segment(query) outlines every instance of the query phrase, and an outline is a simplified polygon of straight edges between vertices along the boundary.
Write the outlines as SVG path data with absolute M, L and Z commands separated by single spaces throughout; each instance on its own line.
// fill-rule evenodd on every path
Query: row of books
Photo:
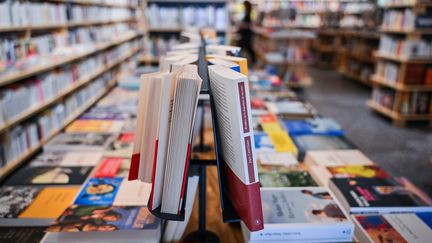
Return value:
M 312 60 L 313 56 L 310 49 L 306 47 L 297 45 L 287 45 L 283 46 L 279 46 L 278 50 L 276 51 L 264 51 L 266 60 L 271 63 L 274 62 L 308 62 Z
M 144 55 L 150 57 L 158 59 L 161 55 L 170 51 L 172 46 L 179 44 L 179 39 L 178 39 L 174 37 L 166 38 L 155 36 L 153 37 L 146 37 L 144 48 L 144 52 L 143 50 Z
M 359 60 L 349 59 L 346 64 L 345 69 L 349 74 L 353 74 L 357 76 L 362 80 L 368 81 L 371 75 L 373 74 L 374 70 L 373 64 L 366 63 L 358 61 Z
M 167 7 L 154 4 L 150 4 L 146 11 L 146 15 L 150 28 L 166 28 L 170 29 L 194 27 L 212 27 L 219 31 L 225 31 L 228 25 L 228 19 L 226 7 L 218 7 L 211 5 L 204 7 L 193 6 L 179 7 Z
M 89 77 L 101 70 L 106 65 L 110 65 L 119 58 L 121 53 L 126 53 L 136 47 L 136 43 L 125 43 L 114 48 L 88 58 L 82 61 L 68 65 L 61 69 L 57 70 L 26 80 L 21 83 L 14 84 L 7 86 L 1 90 L 0 99 L 0 126 L 4 123 L 12 120 L 27 111 L 51 101 L 64 91 L 76 85 L 78 81 L 85 81 L 84 78 Z
M 375 103 L 387 108 L 403 114 L 428 114 L 432 113 L 432 92 L 404 92 L 401 96 L 401 101 L 399 107 L 395 107 L 395 98 L 396 94 L 394 90 L 387 88 L 381 87 L 374 89 L 372 95 L 372 99 Z
M 254 122 L 254 132 L 263 207 L 264 229 L 256 232 L 251 232 L 242 224 L 242 231 L 246 242 L 281 241 L 310 242 L 352 242 L 355 235 L 357 242 L 379 242 L 384 236 L 388 241 L 401 242 L 407 241 L 426 242 L 432 233 L 430 222 L 432 207 L 432 200 L 405 178 L 395 178 L 375 164 L 344 137 L 344 132 L 339 124 L 331 119 L 317 116 L 309 104 L 300 101 L 293 92 L 275 87 L 270 90 L 260 82 L 252 81 L 252 111 Z M 401 219 L 412 220 L 416 223 L 402 223 Z M 415 232 L 415 240 L 410 232 Z M 299 106 L 303 112 L 300 117 Z
M 300 27 L 311 28 L 317 28 L 321 26 L 321 17 L 317 15 L 298 15 L 294 17 L 296 18 L 281 18 L 281 16 L 275 16 L 271 14 L 266 14 L 263 18 L 261 23 L 263 27 L 274 28 L 285 28 L 283 27 L 290 28 Z
M 346 1 L 348 2 L 328 1 L 264 1 L 259 3 L 259 8 L 265 11 L 270 11 L 276 9 L 293 9 L 300 13 L 305 12 L 310 13 L 331 12 L 339 12 L 339 11 L 347 13 L 356 13 L 364 11 L 369 11 L 374 9 L 374 5 L 372 3 L 365 1 L 358 1 L 354 2 Z
M 11 1 L 5 1 L 0 4 L 0 27 L 19 27 L 53 25 L 57 25 L 71 23 L 81 23 L 85 21 L 113 21 L 129 19 L 135 16 L 129 8 L 114 8 L 98 6 L 73 5 L 63 4 L 29 2 Z
M 30 120 L 13 128 L 10 132 L 5 132 L 3 135 L 3 139 L 1 145 L 1 165 L 3 166 L 19 157 L 30 149 L 34 148 L 38 143 L 49 136 L 51 132 L 55 131 L 61 128 L 64 122 L 73 115 L 75 111 L 84 106 L 97 94 L 107 86 L 112 79 L 113 75 L 111 72 L 108 72 L 85 87 L 66 98 L 64 102 L 55 105 L 49 109 Z
M 405 74 L 401 74 L 400 71 L 401 68 L 399 64 L 387 61 L 378 61 L 375 74 L 380 77 L 390 82 L 397 83 L 420 85 L 432 85 L 432 69 L 430 65 L 424 64 L 406 64 Z
M 404 39 L 390 36 L 386 35 L 382 35 L 380 39 L 379 51 L 380 53 L 409 58 L 416 58 L 427 59 L 432 57 L 432 41 L 429 39 Z
M 412 30 L 432 27 L 430 20 L 431 19 L 430 14 L 431 9 L 429 7 L 424 14 L 416 14 L 412 9 L 392 10 L 386 10 L 383 17 L 382 28 L 386 29 L 407 30 Z

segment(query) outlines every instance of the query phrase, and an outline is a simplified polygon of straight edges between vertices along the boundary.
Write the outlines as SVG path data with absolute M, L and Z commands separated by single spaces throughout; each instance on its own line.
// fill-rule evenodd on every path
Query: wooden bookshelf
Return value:
M 30 26 L 32 25 L 27 26 L 7 27 L 0 27 L 0 33 L 15 32 L 36 31 L 44 30 L 48 30 L 63 29 L 81 27 L 85 27 L 97 25 L 109 25 L 119 23 L 128 22 L 132 22 L 136 20 L 133 18 L 128 18 L 126 19 L 119 20 L 103 21 L 88 21 L 72 23 L 58 24 L 50 25 Z
M 404 63 L 423 64 L 427 64 L 432 62 L 432 59 L 418 59 L 410 58 L 398 55 L 394 55 L 385 53 L 376 52 L 375 55 L 376 58 L 379 58 L 397 62 Z
M 56 103 L 61 100 L 68 95 L 74 92 L 85 85 L 89 83 L 96 78 L 120 64 L 127 59 L 132 56 L 140 50 L 138 48 L 131 51 L 122 57 L 118 59 L 110 64 L 102 67 L 93 73 L 86 76 L 75 82 L 74 84 L 60 92 L 54 97 L 48 100 L 41 104 L 38 104 L 19 115 L 9 121 L 6 121 L 0 128 L 0 133 L 1 133 L 12 127 L 17 124 L 37 114 Z
M 20 80 L 24 79 L 55 68 L 62 65 L 72 62 L 85 57 L 99 52 L 107 49 L 111 47 L 116 46 L 129 41 L 136 38 L 140 36 L 140 34 L 130 34 L 123 38 L 113 41 L 106 43 L 96 45 L 95 48 L 91 48 L 91 49 L 75 55 L 66 57 L 55 57 L 53 62 L 44 64 L 36 65 L 26 69 L 22 70 L 17 70 L 2 76 L 0 76 L 0 87 L 14 82 Z
M 53 138 L 78 117 L 95 103 L 99 100 L 111 90 L 116 84 L 118 78 L 114 78 L 107 87 L 98 94 L 84 105 L 72 113 L 62 124 L 59 129 L 56 129 L 50 132 L 47 137 L 42 139 L 37 145 L 29 149 L 16 159 L 8 163 L 4 166 L 0 168 L 0 181 L 2 181 L 13 171 L 21 165 L 32 156 L 42 149 L 44 145 L 45 145 Z
M 428 57 L 424 58 L 411 58 L 407 56 L 390 53 L 385 53 L 378 51 L 374 55 L 378 60 L 377 65 L 381 68 L 385 68 L 390 62 L 397 73 L 397 81 L 386 80 L 386 78 L 377 73 L 371 76 L 374 94 L 392 97 L 393 103 L 392 108 L 383 107 L 382 105 L 372 100 L 368 102 L 368 106 L 373 110 L 392 119 L 395 126 L 405 126 L 408 121 L 429 121 L 432 126 L 432 114 L 430 105 L 431 103 L 425 100 L 432 96 L 432 85 L 424 84 L 406 84 L 407 75 L 409 75 L 409 69 L 418 67 L 426 69 L 426 65 L 432 63 L 432 58 Z M 406 39 L 418 39 L 424 36 L 428 36 L 432 35 L 432 28 L 407 29 L 387 28 L 382 27 L 379 32 L 388 36 L 394 36 L 398 38 L 402 37 Z M 383 5 L 384 11 L 399 8 L 410 8 L 415 14 L 418 9 L 428 6 L 432 6 L 432 3 L 423 4 L 419 3 L 411 4 L 399 3 L 397 4 L 387 4 Z M 422 77 L 418 77 L 419 81 L 424 81 L 426 78 L 424 73 Z M 426 105 L 418 106 L 419 102 Z M 392 92 L 380 90 L 394 90 Z M 374 92 L 388 92 L 383 94 Z M 411 113 L 406 113 L 407 110 Z
M 391 88 L 402 91 L 410 92 L 421 91 L 432 91 L 432 85 L 408 85 L 397 82 L 390 81 L 383 79 L 385 78 L 380 77 L 377 75 L 372 75 L 371 79 L 373 82 L 373 83 Z

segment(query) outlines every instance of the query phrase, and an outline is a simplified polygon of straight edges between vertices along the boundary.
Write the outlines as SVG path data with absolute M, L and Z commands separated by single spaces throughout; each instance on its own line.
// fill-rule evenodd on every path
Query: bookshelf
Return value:
M 140 10 L 139 1 L 116 1 L 56 0 L 45 0 L 43 1 L 28 1 L 4 3 L 0 4 L 0 11 L 8 10 L 12 4 L 19 4 L 19 8 L 28 9 L 32 7 L 39 8 L 38 4 L 56 9 L 60 12 L 69 8 L 77 8 L 93 15 L 84 15 L 76 17 L 71 16 L 61 21 L 53 21 L 52 16 L 46 18 L 56 24 L 40 24 L 29 21 L 33 25 L 25 24 L 11 24 L 0 19 L 0 51 L 7 51 L 8 55 L 0 55 L 0 90 L 3 94 L 0 101 L 1 113 L 0 132 L 2 151 L 7 150 L 9 141 L 13 140 L 14 131 L 19 130 L 29 133 L 28 127 L 36 126 L 39 131 L 35 136 L 39 139 L 37 143 L 28 141 L 18 150 L 8 155 L 1 153 L 0 180 L 4 179 L 8 174 L 41 149 L 46 143 L 103 96 L 116 84 L 119 69 L 123 62 L 133 57 L 141 50 L 142 32 L 137 29 L 139 23 L 137 14 Z M 9 109 L 19 104 L 12 103 L 13 99 L 5 100 L 5 95 L 17 88 L 24 90 L 30 94 L 36 85 L 42 85 L 37 103 L 33 100 L 27 105 L 26 101 L 18 107 L 15 115 L 6 114 L 5 105 Z M 18 55 L 12 50 L 7 49 L 9 43 L 19 43 L 18 47 L 24 50 L 21 43 L 35 44 L 35 54 L 30 49 L 22 55 Z M 48 126 L 41 122 L 42 118 L 54 119 L 55 110 L 60 107 L 64 109 L 56 121 Z M 55 78 L 51 83 L 57 87 L 46 90 L 47 77 Z M 52 40 L 55 46 L 48 48 L 46 43 Z M 63 76 L 66 81 L 58 83 Z M 100 10 L 102 15 L 93 14 Z M 14 58 L 4 59 L 10 56 Z
M 431 44 L 427 40 L 432 36 L 432 27 L 425 20 L 431 20 L 430 12 L 432 4 L 428 1 L 401 1 L 385 0 L 380 3 L 384 11 L 384 21 L 380 29 L 380 41 L 379 48 L 374 55 L 377 60 L 375 71 L 371 78 L 373 86 L 372 99 L 367 102 L 368 106 L 374 111 L 382 115 L 391 119 L 394 125 L 399 127 L 406 126 L 408 122 L 415 121 L 425 121 L 432 125 L 432 82 L 431 78 L 432 70 L 430 65 L 432 62 L 432 55 L 426 50 L 431 48 Z
M 149 0 L 144 1 L 146 20 L 145 29 L 148 36 L 142 57 L 139 58 L 139 62 L 143 65 L 158 65 L 159 54 L 168 51 L 170 46 L 179 43 L 181 33 L 190 29 L 196 29 L 204 27 L 213 27 L 216 31 L 216 35 L 221 43 L 229 43 L 230 32 L 231 34 L 228 12 L 228 1 L 224 0 L 181 0 L 177 1 L 171 0 Z M 208 17 L 213 15 L 213 19 Z

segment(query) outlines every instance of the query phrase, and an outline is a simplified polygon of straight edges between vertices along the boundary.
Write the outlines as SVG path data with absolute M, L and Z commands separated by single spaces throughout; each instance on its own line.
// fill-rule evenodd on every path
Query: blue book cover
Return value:
M 309 134 L 322 135 L 343 136 L 344 132 L 341 127 L 337 122 L 332 119 L 328 118 L 313 118 L 315 119 L 297 120 L 286 120 L 282 122 L 284 126 L 290 135 L 296 135 Z
M 112 204 L 118 191 L 121 184 L 123 178 L 113 177 L 115 178 L 90 178 L 84 186 L 73 204 L 80 205 L 95 205 L 108 204 Z
M 254 134 L 255 146 L 256 150 L 262 152 L 274 152 L 275 150 L 270 138 L 265 132 L 255 132 Z

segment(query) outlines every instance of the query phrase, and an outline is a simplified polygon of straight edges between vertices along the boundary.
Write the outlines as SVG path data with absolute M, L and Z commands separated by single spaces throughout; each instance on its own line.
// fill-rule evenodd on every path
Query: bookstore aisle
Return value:
M 333 118 L 340 123 L 346 132 L 346 136 L 364 151 L 370 158 L 392 174 L 408 177 L 432 196 L 432 182 L 430 178 L 432 174 L 432 128 L 421 124 L 417 126 L 412 126 L 408 128 L 400 128 L 392 126 L 390 121 L 370 111 L 365 105 L 366 101 L 370 98 L 370 88 L 361 83 L 349 81 L 338 72 L 314 68 L 309 68 L 309 72 L 314 79 L 320 81 L 315 83 L 313 87 L 307 89 L 301 94 L 304 99 L 309 101 L 319 110 L 322 115 Z

